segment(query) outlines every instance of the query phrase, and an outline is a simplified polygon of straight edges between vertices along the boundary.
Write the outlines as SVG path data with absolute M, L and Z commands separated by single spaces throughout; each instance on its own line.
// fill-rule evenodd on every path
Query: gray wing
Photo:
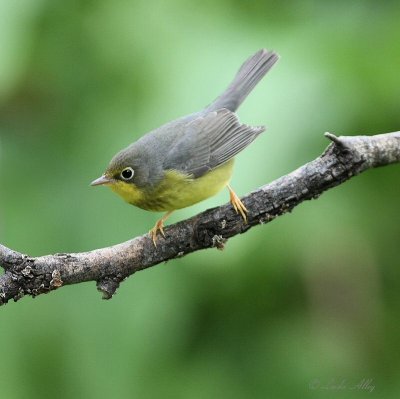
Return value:
M 236 115 L 232 112 L 226 109 L 221 109 L 216 111 L 205 114 L 188 123 L 185 127 L 185 133 L 171 148 L 166 155 L 163 165 L 165 169 L 174 169 L 192 175 L 196 178 L 213 169 L 221 165 L 231 159 L 253 141 L 259 134 L 265 130 L 264 126 L 254 127 L 246 125 L 240 123 Z

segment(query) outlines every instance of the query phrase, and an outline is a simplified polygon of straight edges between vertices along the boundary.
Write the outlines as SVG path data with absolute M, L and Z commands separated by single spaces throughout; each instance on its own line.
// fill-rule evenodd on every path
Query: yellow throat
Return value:
M 167 170 L 163 179 L 157 186 L 150 188 L 140 188 L 133 184 L 119 181 L 109 184 L 110 188 L 119 195 L 126 201 L 131 204 L 146 210 L 159 212 L 170 211 L 187 207 L 210 197 L 217 193 L 228 184 L 232 174 L 233 166 L 233 158 L 227 162 L 211 171 L 198 178 L 193 178 L 187 175 L 174 170 Z

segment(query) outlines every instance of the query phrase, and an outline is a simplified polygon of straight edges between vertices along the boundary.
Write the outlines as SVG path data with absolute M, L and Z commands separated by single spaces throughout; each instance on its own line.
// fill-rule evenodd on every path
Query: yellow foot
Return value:
M 157 221 L 155 225 L 149 232 L 149 234 L 152 240 L 155 247 L 157 246 L 156 243 L 158 230 L 159 231 L 165 239 L 165 236 L 163 228 L 164 227 L 163 220 L 161 219 Z
M 161 234 L 165 239 L 164 228 L 164 224 L 165 220 L 169 217 L 172 212 L 172 211 L 169 212 L 167 212 L 161 219 L 157 221 L 155 225 L 149 232 L 150 237 L 152 240 L 155 247 L 157 247 L 156 240 L 157 242 L 157 234 L 159 230 Z
M 248 211 L 240 199 L 232 189 L 229 185 L 227 185 L 230 195 L 230 201 L 232 205 L 236 212 L 236 213 L 240 213 L 243 218 L 243 219 L 247 224 L 247 215 Z

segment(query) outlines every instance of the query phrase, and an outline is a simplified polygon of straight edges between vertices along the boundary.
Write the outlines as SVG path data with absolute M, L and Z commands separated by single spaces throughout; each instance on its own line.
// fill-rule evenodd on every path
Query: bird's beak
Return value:
M 90 185 L 93 186 L 103 185 L 110 184 L 114 182 L 114 179 L 111 178 L 105 175 L 102 175 L 102 176 L 91 182 Z

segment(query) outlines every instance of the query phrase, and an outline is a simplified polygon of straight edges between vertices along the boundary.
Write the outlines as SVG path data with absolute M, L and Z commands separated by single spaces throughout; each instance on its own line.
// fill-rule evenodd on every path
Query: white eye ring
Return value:
M 133 178 L 134 174 L 134 172 L 133 168 L 129 167 L 127 167 L 121 171 L 120 175 L 123 180 L 127 181 Z

